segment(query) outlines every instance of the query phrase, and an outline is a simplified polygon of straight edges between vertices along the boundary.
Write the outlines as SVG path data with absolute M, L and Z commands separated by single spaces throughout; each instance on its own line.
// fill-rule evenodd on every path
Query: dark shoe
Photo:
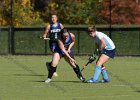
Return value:
M 77 75 L 78 78 L 83 82 L 85 82 L 86 81 L 84 77 L 80 75 Z

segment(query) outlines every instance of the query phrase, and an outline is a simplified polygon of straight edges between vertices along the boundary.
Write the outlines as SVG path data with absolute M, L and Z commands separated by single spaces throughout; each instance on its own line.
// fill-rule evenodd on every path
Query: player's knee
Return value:
M 51 63 L 51 66 L 56 67 L 57 65 L 57 63 Z
M 55 67 L 58 65 L 59 61 L 60 60 L 53 60 L 51 64 L 54 68 Z
M 96 64 L 98 66 L 102 66 L 103 63 L 99 60 L 98 60 Z

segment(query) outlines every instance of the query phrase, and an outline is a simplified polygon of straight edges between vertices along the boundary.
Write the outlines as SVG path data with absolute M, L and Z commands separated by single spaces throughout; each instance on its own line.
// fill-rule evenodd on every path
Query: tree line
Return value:
M 49 23 L 50 21 L 50 17 L 52 13 L 57 13 L 59 17 L 59 21 L 64 24 L 72 25 L 76 25 L 101 24 L 110 24 L 110 19 L 112 24 L 140 24 L 140 4 L 139 0 L 111 0 L 111 6 L 110 4 L 110 0 L 0 0 L 0 24 L 1 26 L 5 26 L 13 24 L 15 26 L 43 26 Z M 12 18 L 12 22 L 11 24 L 11 20 Z M 110 15 L 111 16 L 111 20 L 110 17 Z M 12 5 L 12 10 L 11 8 Z M 111 11 L 111 15 L 110 14 Z

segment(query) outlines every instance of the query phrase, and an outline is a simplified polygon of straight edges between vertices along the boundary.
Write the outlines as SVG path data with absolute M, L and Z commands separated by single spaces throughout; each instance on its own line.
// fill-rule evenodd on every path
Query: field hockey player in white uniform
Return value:
M 97 31 L 96 30 L 95 26 L 90 26 L 88 29 L 88 35 L 94 39 L 95 41 L 96 46 L 95 49 L 94 53 L 99 56 L 98 61 L 97 59 L 96 66 L 94 72 L 94 73 L 91 79 L 87 81 L 87 83 L 91 83 L 104 82 L 109 82 L 109 80 L 106 69 L 105 70 L 104 63 L 106 63 L 110 58 L 114 58 L 115 54 L 115 46 L 112 40 L 105 34 L 101 32 Z M 98 81 L 98 79 L 100 75 L 101 73 L 102 75 L 102 80 L 100 81 Z

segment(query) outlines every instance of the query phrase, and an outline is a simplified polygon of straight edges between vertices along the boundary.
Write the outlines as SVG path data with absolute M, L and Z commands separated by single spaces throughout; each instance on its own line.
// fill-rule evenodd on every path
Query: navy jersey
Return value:
M 67 50 L 69 46 L 72 42 L 72 38 L 69 32 L 68 33 L 68 38 L 65 40 L 62 36 L 62 41 L 66 50 Z
M 49 37 L 52 41 L 56 41 L 58 38 L 59 33 L 61 32 L 61 28 L 60 23 L 56 23 L 56 24 L 55 26 L 52 22 L 50 25 L 49 36 Z
M 69 34 L 67 39 L 64 39 L 62 35 L 61 34 L 61 39 L 63 43 L 66 50 L 68 50 L 69 45 L 72 43 L 72 38 L 70 33 L 67 34 Z M 63 57 L 65 55 L 63 51 L 60 49 L 58 45 L 56 47 L 54 44 L 53 48 L 54 47 L 53 51 L 54 53 L 58 53 L 62 55 Z M 69 53 L 72 58 L 74 58 L 74 56 L 72 54 L 72 50 L 71 48 Z

